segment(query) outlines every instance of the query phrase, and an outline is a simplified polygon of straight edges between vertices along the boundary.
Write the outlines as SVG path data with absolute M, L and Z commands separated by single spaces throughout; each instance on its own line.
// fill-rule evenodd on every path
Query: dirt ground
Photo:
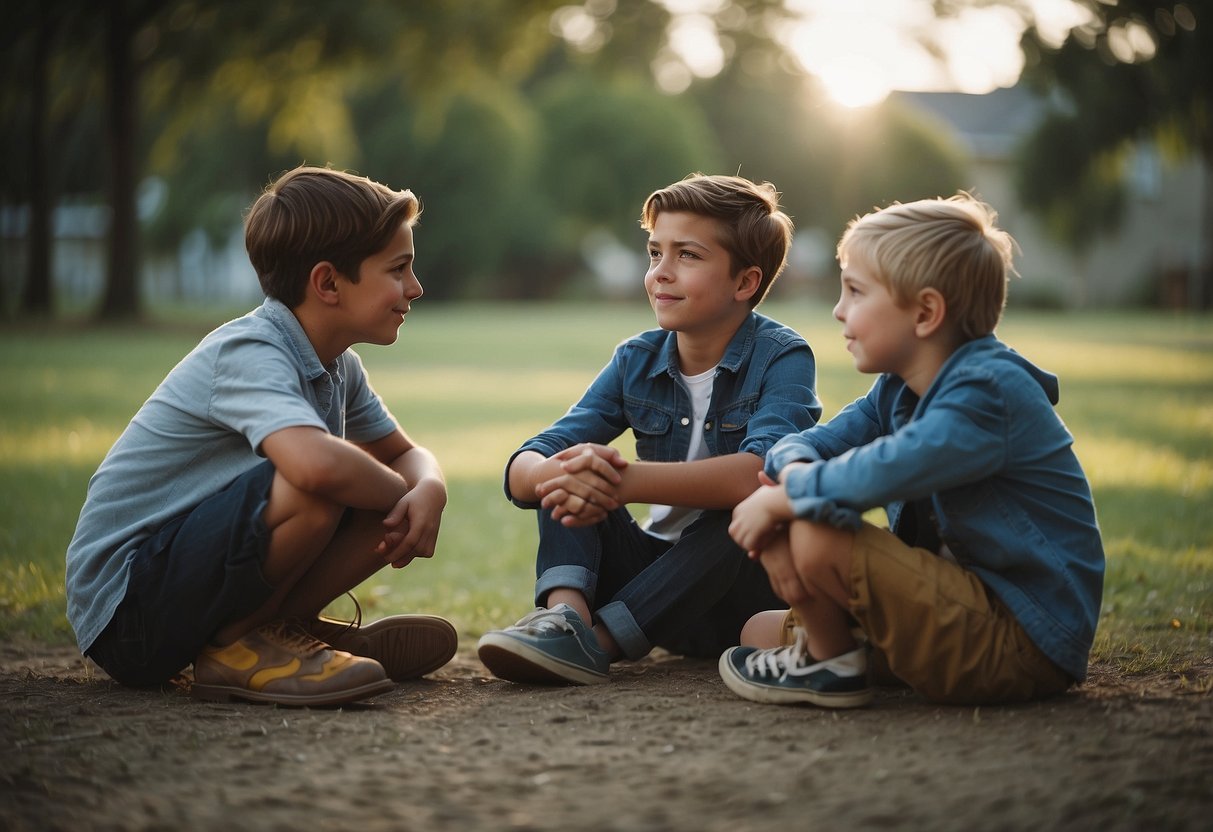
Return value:
M 468 646 L 431 678 L 401 686 L 371 703 L 337 711 L 196 702 L 180 690 L 136 691 L 120 688 L 71 649 L 9 644 L 0 648 L 0 830 L 172 829 L 177 830 L 726 830 L 927 829 L 1208 830 L 1213 809 L 1213 658 L 1185 676 L 1125 677 L 1098 665 L 1086 686 L 1052 702 L 1010 707 L 937 707 L 901 691 L 881 691 L 871 708 L 842 712 L 751 704 L 733 697 L 719 680 L 713 663 L 666 656 L 615 666 L 610 683 L 587 688 L 536 688 L 491 679 Z

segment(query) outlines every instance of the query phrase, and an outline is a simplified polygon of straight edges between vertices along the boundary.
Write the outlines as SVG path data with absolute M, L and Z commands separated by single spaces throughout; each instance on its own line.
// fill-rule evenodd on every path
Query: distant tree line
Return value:
M 566 292 L 586 272 L 580 250 L 587 233 L 605 230 L 640 250 L 637 209 L 649 191 L 694 171 L 733 172 L 777 183 L 799 227 L 837 231 L 848 218 L 879 204 L 954 191 L 967 185 L 963 154 L 936 125 L 892 102 L 849 117 L 825 105 L 819 88 L 770 40 L 770 28 L 785 11 L 781 0 L 743 0 L 719 4 L 714 22 L 727 49 L 722 72 L 694 80 L 678 94 L 659 91 L 653 66 L 669 59 L 665 36 L 671 12 L 651 0 L 478 0 L 367 0 L 354 4 L 277 0 L 12 0 L 1 13 L 5 65 L 0 95 L 5 130 L 0 205 L 29 208 L 27 275 L 0 277 L 23 285 L 17 313 L 53 314 L 50 211 L 64 195 L 91 194 L 110 208 L 106 291 L 96 314 L 106 319 L 140 316 L 139 263 L 149 253 L 173 251 L 189 231 L 200 228 L 217 241 L 227 236 L 245 206 L 274 174 L 304 162 L 355 170 L 398 187 L 411 187 L 423 200 L 425 287 L 430 297 L 552 297 Z M 151 175 L 168 184 L 159 211 L 143 225 L 136 219 L 136 186 Z M 1036 70 L 1073 59 L 1038 48 L 1033 54 Z M 579 35 L 571 38 L 558 24 L 570 13 Z

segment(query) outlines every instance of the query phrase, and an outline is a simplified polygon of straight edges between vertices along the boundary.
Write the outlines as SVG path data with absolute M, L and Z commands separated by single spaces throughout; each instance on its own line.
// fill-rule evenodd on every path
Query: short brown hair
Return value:
M 359 175 L 320 167 L 302 166 L 285 173 L 266 188 L 247 213 L 245 224 L 245 246 L 265 294 L 293 309 L 302 303 L 309 275 L 316 264 L 328 260 L 345 278 L 357 283 L 362 262 L 385 247 L 403 223 L 414 224 L 422 211 L 418 200 L 410 190 L 397 191 Z
M 957 324 L 961 334 L 968 340 L 991 334 L 999 321 L 1005 304 L 1009 275 L 1013 270 L 1014 238 L 996 226 L 997 214 L 989 205 L 962 191 L 955 196 L 895 204 L 852 220 L 838 244 L 837 256 L 844 268 L 849 257 L 856 256 L 872 267 L 897 304 L 906 306 L 921 289 L 934 288 L 944 296 L 947 318 Z
M 652 193 L 644 203 L 640 223 L 646 231 L 652 231 L 657 216 L 663 212 L 686 212 L 715 219 L 720 230 L 720 244 L 729 252 L 732 275 L 754 265 L 762 271 L 759 287 L 750 300 L 751 309 L 763 300 L 772 284 L 784 268 L 793 233 L 793 222 L 779 207 L 779 193 L 770 182 L 758 184 L 744 177 L 695 173 L 682 180 Z

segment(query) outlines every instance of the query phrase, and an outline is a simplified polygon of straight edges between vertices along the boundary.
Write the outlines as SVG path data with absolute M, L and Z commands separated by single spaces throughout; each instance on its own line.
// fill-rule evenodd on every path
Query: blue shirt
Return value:
M 898 376 L 881 375 L 866 396 L 846 407 L 829 422 L 778 442 L 767 457 L 766 470 L 773 477 L 795 460 L 814 463 L 789 473 L 785 486 L 797 516 L 857 529 L 863 510 L 884 505 L 893 531 L 911 545 L 945 544 L 962 567 L 971 571 L 1002 600 L 1040 650 L 1077 681 L 1084 679 L 1102 597 L 1104 554 L 1089 485 L 1072 448 L 1072 437 L 1052 407 L 1058 400 L 1057 378 L 1035 366 L 991 335 L 967 343 L 950 356 L 921 400 Z
M 524 451 L 535 451 L 546 457 L 579 443 L 607 444 L 629 429 L 634 433 L 637 455 L 641 460 L 663 462 L 686 461 L 691 437 L 692 401 L 679 372 L 676 333 L 655 328 L 624 341 L 581 398 L 562 418 L 518 449 L 509 461 Z M 815 393 L 815 361 L 807 342 L 794 330 L 752 311 L 732 338 L 717 366 L 709 408 L 702 428 L 711 457 L 747 451 L 761 458 L 781 436 L 811 427 L 821 415 L 821 406 Z M 505 492 L 519 507 L 534 508 L 537 502 L 516 500 L 510 495 L 507 462 Z
M 286 427 L 312 426 L 356 442 L 372 442 L 392 432 L 397 424 L 368 383 L 359 357 L 350 349 L 324 367 L 298 321 L 286 306 L 269 298 L 257 309 L 210 332 L 167 376 L 137 412 L 92 477 L 66 561 L 67 615 L 85 652 L 109 622 L 125 594 L 132 557 L 139 544 L 173 518 L 186 513 L 261 461 L 260 445 L 267 436 Z

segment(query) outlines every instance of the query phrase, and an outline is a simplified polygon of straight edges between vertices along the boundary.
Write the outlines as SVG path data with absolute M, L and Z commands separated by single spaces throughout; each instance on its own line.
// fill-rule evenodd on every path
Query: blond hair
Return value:
M 642 228 L 651 232 L 659 214 L 663 212 L 685 212 L 714 219 L 719 229 L 720 243 L 729 254 L 732 276 L 753 265 L 762 271 L 759 286 L 749 301 L 751 309 L 761 302 L 785 265 L 793 234 L 793 221 L 779 208 L 779 193 L 773 184 L 766 182 L 759 184 L 743 177 L 695 173 L 682 180 L 652 193 L 644 202 L 640 223 Z
M 397 191 L 362 176 L 321 167 L 301 166 L 285 173 L 270 185 L 251 207 L 245 221 L 245 246 L 265 294 L 293 309 L 302 302 L 311 270 L 317 263 L 328 261 L 351 282 L 358 283 L 361 262 L 384 249 L 404 222 L 413 225 L 422 211 L 417 197 L 409 190 Z
M 899 305 L 907 305 L 922 290 L 930 287 L 940 292 L 946 303 L 947 316 L 967 340 L 991 334 L 999 321 L 1005 304 L 1009 276 L 1013 271 L 1014 238 L 996 226 L 997 214 L 989 205 L 962 191 L 953 197 L 898 203 L 851 221 L 837 246 L 837 257 L 844 267 L 850 257 L 858 257 L 871 267 Z

